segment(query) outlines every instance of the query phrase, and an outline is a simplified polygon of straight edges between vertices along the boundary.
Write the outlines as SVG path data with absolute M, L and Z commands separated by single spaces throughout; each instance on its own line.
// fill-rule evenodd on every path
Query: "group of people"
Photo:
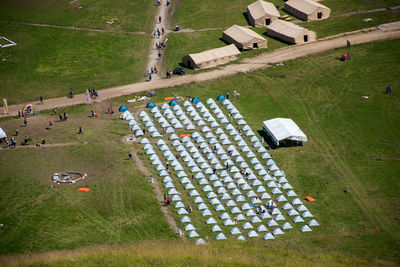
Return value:
M 163 49 L 165 49 L 166 45 L 164 41 L 162 41 L 155 44 L 156 45 L 156 49 L 158 50 Z
M 91 98 L 95 99 L 99 96 L 97 90 L 94 89 L 96 88 L 89 88 L 87 89 Z
M 154 38 L 155 37 L 158 36 L 156 37 L 160 38 L 160 36 L 165 34 L 165 28 L 163 27 L 161 27 L 161 31 L 158 27 L 153 33 Z

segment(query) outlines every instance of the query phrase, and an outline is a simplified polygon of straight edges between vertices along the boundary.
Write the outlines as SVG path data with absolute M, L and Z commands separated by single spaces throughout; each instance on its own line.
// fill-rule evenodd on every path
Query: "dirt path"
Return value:
M 166 5 L 167 1 L 165 0 L 161 0 L 161 4 L 158 8 L 158 11 L 155 18 L 156 21 L 153 35 L 149 52 L 147 68 L 146 69 L 147 73 L 152 68 L 156 67 L 159 72 L 151 74 L 152 78 L 150 82 L 152 81 L 161 79 L 162 62 L 165 50 L 163 49 L 157 49 L 156 46 L 157 43 L 165 42 L 167 38 L 166 30 L 170 16 L 168 16 L 168 10 L 171 5 L 168 6 Z M 160 36 L 157 33 L 157 31 L 161 32 Z M 164 35 L 162 33 L 162 29 L 164 29 Z M 161 22 L 158 20 L 161 16 Z M 160 52 L 161 58 L 159 55 Z
M 78 142 L 60 143 L 46 144 L 38 146 L 34 145 L 27 145 L 25 146 L 21 145 L 17 145 L 15 148 L 16 149 L 29 148 L 38 148 L 55 147 L 59 147 L 73 145 L 79 145 L 88 144 L 86 141 L 84 142 Z M 2 147 L 3 150 L 10 150 L 14 149 L 14 148 L 8 147 Z
M 158 180 L 154 178 L 154 183 L 151 184 L 154 193 L 156 197 L 158 202 L 160 203 L 160 207 L 162 212 L 171 228 L 175 233 L 179 234 L 179 228 L 177 224 L 174 219 L 169 212 L 169 211 L 168 207 L 164 206 L 163 205 L 163 196 L 161 186 Z M 139 170 L 147 176 L 151 176 L 152 175 L 150 171 L 146 168 L 141 160 L 137 154 L 136 151 L 133 151 L 133 158 L 135 162 L 135 166 L 137 166 Z
M 99 97 L 94 101 L 97 102 L 125 95 L 144 92 L 152 90 L 184 85 L 195 82 L 202 82 L 230 76 L 240 73 L 248 72 L 266 68 L 273 64 L 311 55 L 346 46 L 346 41 L 350 40 L 353 45 L 378 41 L 400 38 L 400 22 L 385 24 L 376 27 L 342 34 L 329 37 L 310 43 L 299 45 L 290 46 L 272 51 L 273 52 L 267 52 L 255 57 L 243 59 L 236 64 L 231 64 L 205 72 L 166 79 L 161 79 L 150 82 L 142 82 L 120 86 L 102 90 L 99 93 Z M 55 107 L 62 107 L 82 104 L 86 104 L 86 94 L 80 94 L 71 99 L 63 97 L 45 100 L 43 105 L 37 105 L 37 111 L 52 109 Z M 10 116 L 16 116 L 23 106 L 23 104 L 9 106 L 9 114 L 0 114 L 0 118 Z
M 111 33 L 118 33 L 135 34 L 139 34 L 143 35 L 148 34 L 145 32 L 134 32 L 117 30 L 113 31 L 114 30 L 106 30 L 90 28 L 85 28 L 69 26 L 54 25 L 48 24 L 44 24 L 32 23 L 15 21 L 5 20 L 0 20 L 0 22 L 5 23 L 17 24 L 33 26 L 38 27 L 45 27 L 63 29 L 77 30 L 94 32 Z

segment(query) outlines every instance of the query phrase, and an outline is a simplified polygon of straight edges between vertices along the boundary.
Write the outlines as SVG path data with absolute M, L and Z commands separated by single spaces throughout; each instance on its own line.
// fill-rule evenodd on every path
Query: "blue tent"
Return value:
M 148 108 L 152 108 L 156 107 L 155 103 L 154 102 L 150 102 L 145 106 Z
M 119 111 L 121 112 L 128 111 L 128 110 L 127 106 L 123 105 L 121 107 L 120 105 Z
M 192 103 L 197 103 L 202 101 L 198 98 L 198 97 L 194 97 L 192 100 Z
M 173 101 L 172 99 L 169 103 L 170 106 L 180 105 L 179 104 L 175 99 Z
M 223 95 L 219 95 L 217 98 L 218 101 L 221 101 L 226 100 L 226 97 Z

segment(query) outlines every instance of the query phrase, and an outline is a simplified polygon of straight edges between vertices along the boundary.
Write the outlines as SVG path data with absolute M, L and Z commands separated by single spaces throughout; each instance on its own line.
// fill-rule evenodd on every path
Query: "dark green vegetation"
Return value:
M 142 240 L 172 238 L 173 234 L 163 216 L 153 193 L 143 174 L 139 172 L 131 161 L 126 160 L 130 148 L 120 140 L 129 132 L 127 126 L 116 118 L 111 118 L 107 115 L 103 115 L 104 109 L 100 107 L 78 106 L 61 111 L 70 113 L 70 119 L 66 122 L 58 122 L 58 116 L 47 113 L 28 119 L 28 127 L 20 127 L 22 120 L 8 120 L 0 123 L 10 136 L 19 127 L 18 146 L 26 134 L 31 140 L 29 144 L 35 144 L 45 138 L 48 144 L 56 144 L 52 147 L 20 148 L 0 151 L 1 160 L 0 167 L 0 223 L 5 224 L 0 229 L 0 254 L 11 254 L 76 248 L 98 244 L 118 244 L 131 242 L 135 240 Z M 71 171 L 88 173 L 89 177 L 74 184 L 55 185 L 51 180 L 54 172 Z M 100 118 L 88 118 L 91 109 L 100 114 Z M 88 187 L 92 189 L 88 192 L 77 192 L 78 187 Z M 50 130 L 46 130 L 49 120 L 53 121 L 54 127 Z M 80 125 L 84 131 L 82 135 L 76 134 Z M 64 146 L 56 145 L 71 142 L 77 143 Z
M 25 25 L 6 24 L 0 22 L 0 30 L 3 35 L 18 43 L 18 46 L 0 49 L 0 58 L 7 61 L 0 61 L 0 96 L 7 98 L 11 104 L 37 99 L 41 96 L 48 98 L 63 96 L 68 94 L 71 87 L 75 93 L 83 93 L 87 87 L 106 88 L 112 86 L 130 83 L 141 80 L 143 74 L 141 70 L 146 61 L 146 55 L 150 38 L 144 35 L 116 33 L 93 32 L 65 29 L 58 29 L 43 27 L 36 27 Z
M 317 202 L 307 205 L 323 225 L 310 234 L 305 234 L 295 231 L 269 244 L 279 247 L 296 247 L 303 250 L 312 248 L 317 251 L 326 251 L 337 250 L 359 256 L 399 261 L 399 240 L 400 225 L 398 221 L 399 183 L 397 179 L 400 175 L 399 94 L 389 95 L 384 94 L 384 89 L 389 83 L 395 88 L 400 88 L 400 82 L 398 78 L 400 54 L 397 48 L 400 44 L 400 40 L 395 40 L 351 47 L 352 60 L 346 63 L 335 59 L 348 50 L 341 49 L 318 55 L 288 62 L 283 66 L 269 68 L 265 70 L 224 79 L 209 83 L 159 91 L 158 100 L 170 95 L 197 96 L 203 99 L 237 89 L 241 95 L 239 100 L 235 104 L 255 131 L 262 129 L 262 120 L 278 117 L 291 117 L 308 135 L 309 143 L 303 147 L 293 148 L 282 148 L 272 152 L 278 164 L 286 173 L 290 182 L 302 197 L 309 195 L 317 198 Z M 369 95 L 368 101 L 360 99 L 362 95 Z M 347 184 L 350 188 L 350 192 L 346 194 L 344 190 Z
M 133 1 L 123 0 L 116 1 L 110 0 L 94 1 L 96 0 L 80 0 L 82 10 L 69 11 L 69 4 L 70 0 L 55 0 L 51 1 L 41 0 L 5 0 L 0 2 L 0 19 L 5 20 L 30 23 L 48 24 L 64 26 L 73 26 L 83 28 L 89 28 L 104 29 L 112 31 L 130 31 L 151 32 L 156 8 L 153 0 L 137 0 Z M 117 22 L 111 26 L 105 22 L 112 19 Z

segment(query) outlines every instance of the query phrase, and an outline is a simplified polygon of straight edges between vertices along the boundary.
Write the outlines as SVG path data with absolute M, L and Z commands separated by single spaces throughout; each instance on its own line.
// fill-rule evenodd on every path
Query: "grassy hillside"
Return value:
M 10 104 L 21 103 L 43 96 L 45 99 L 67 95 L 71 87 L 75 93 L 83 92 L 89 87 L 103 88 L 138 81 L 143 78 L 142 66 L 146 63 L 146 55 L 150 38 L 144 35 L 138 35 L 118 33 L 110 33 L 79 31 L 75 30 L 34 27 L 25 25 L 5 24 L 0 22 L 0 30 L 4 36 L 18 43 L 18 46 L 0 49 L 0 59 L 7 59 L 0 62 L 0 96 L 8 99 Z
M 341 49 L 292 61 L 264 70 L 186 87 L 161 90 L 153 100 L 160 103 L 164 97 L 173 95 L 198 96 L 203 99 L 237 89 L 241 95 L 235 104 L 254 130 L 262 130 L 261 121 L 275 117 L 291 117 L 310 138 L 306 146 L 276 149 L 271 152 L 300 197 L 313 196 L 318 200 L 307 205 L 321 226 L 310 233 L 301 233 L 296 229 L 270 242 L 259 240 L 247 242 L 211 242 L 211 246 L 193 247 L 185 243 L 165 241 L 135 243 L 131 246 L 115 249 L 90 248 L 71 253 L 62 251 L 31 257 L 1 257 L 8 264 L 25 260 L 26 264 L 63 265 L 128 264 L 134 262 L 143 265 L 266 265 L 270 264 L 307 265 L 318 262 L 322 265 L 377 264 L 394 264 L 399 262 L 400 232 L 398 201 L 400 144 L 398 78 L 400 57 L 399 40 L 352 46 L 352 59 L 345 63 L 334 59 L 347 50 Z M 120 143 L 121 136 L 129 133 L 126 123 L 102 115 L 99 119 L 89 118 L 90 105 L 70 108 L 71 119 L 67 122 L 56 122 L 53 130 L 45 130 L 49 120 L 56 121 L 49 111 L 30 120 L 27 128 L 20 128 L 20 136 L 27 134 L 35 143 L 45 136 L 49 143 L 80 142 L 66 147 L 32 148 L 1 151 L 0 176 L 0 222 L 5 225 L 1 228 L 0 248 L 2 254 L 8 254 L 68 249 L 99 244 L 119 244 L 146 239 L 173 239 L 173 235 L 161 214 L 157 203 L 145 179 L 130 162 L 124 160 L 131 147 Z M 54 172 L 66 169 L 89 172 L 89 179 L 75 185 L 50 187 L 50 178 Z M 10 134 L 21 124 L 21 120 L 1 120 L 1 126 Z M 198 221 L 198 230 L 213 239 L 204 223 Z M 384 89 L 390 83 L 394 89 L 393 95 L 384 95 Z M 75 191 L 79 186 L 89 186 L 92 190 L 87 193 Z M 123 104 L 130 96 L 112 100 L 115 105 Z M 75 135 L 79 126 L 83 126 L 84 136 Z M 106 107 L 95 106 L 97 112 L 101 115 Z M 361 100 L 361 95 L 369 95 L 368 100 Z M 350 187 L 349 193 L 343 193 L 346 185 Z M 148 156 L 140 155 L 145 162 Z
M 206 246 L 197 246 L 190 242 L 173 242 L 169 241 L 159 242 L 160 241 L 150 242 L 138 242 L 131 245 L 119 247 L 113 246 L 107 246 L 81 249 L 73 251 L 63 251 L 46 253 L 27 257 L 0 257 L 0 262 L 4 265 L 13 266 L 17 264 L 23 266 L 85 266 L 104 265 L 108 266 L 121 265 L 126 266 L 130 265 L 141 266 L 275 266 L 279 265 L 292 266 L 307 266 L 311 265 L 332 266 L 341 266 L 390 265 L 390 262 L 380 261 L 367 261 L 366 259 L 340 253 L 329 253 L 323 254 L 308 250 L 306 254 L 300 253 L 295 249 L 277 249 L 272 247 L 268 244 L 263 246 L 253 242 L 232 242 L 212 243 Z
M 262 120 L 278 117 L 290 117 L 308 134 L 309 142 L 306 146 L 294 148 L 282 148 L 272 152 L 278 164 L 286 173 L 289 180 L 303 197 L 310 195 L 317 198 L 317 202 L 308 205 L 311 210 L 323 225 L 309 235 L 293 232 L 282 237 L 282 241 L 274 242 L 277 247 L 296 247 L 300 249 L 311 248 L 320 251 L 340 250 L 356 255 L 384 259 L 399 260 L 399 224 L 398 220 L 399 210 L 396 204 L 399 200 L 399 150 L 400 137 L 398 129 L 399 125 L 398 92 L 391 95 L 384 94 L 384 88 L 390 83 L 395 89 L 400 87 L 398 78 L 400 54 L 398 50 L 399 40 L 383 42 L 351 47 L 352 60 L 346 63 L 335 59 L 348 50 L 340 49 L 326 53 L 288 62 L 283 66 L 272 67 L 263 71 L 239 75 L 216 81 L 160 91 L 156 99 L 160 101 L 163 97 L 176 95 L 187 96 L 198 96 L 203 99 L 237 89 L 241 95 L 236 105 L 254 130 L 262 130 Z M 343 193 L 346 185 L 350 187 L 350 193 Z M 369 95 L 368 101 L 360 99 L 362 95 Z
M 117 1 L 107 0 L 100 1 L 88 0 L 80 0 L 82 10 L 69 11 L 69 0 L 56 0 L 52 1 L 40 0 L 31 1 L 19 0 L 5 0 L 0 2 L 0 16 L 2 20 L 6 20 L 30 23 L 49 24 L 65 26 L 73 26 L 77 27 L 103 29 L 117 31 L 130 31 L 151 32 L 155 14 L 157 10 L 152 0 L 136 0 L 132 1 L 122 0 Z M 117 22 L 112 25 L 105 23 L 112 18 Z
M 23 121 L 17 120 L 2 121 L 1 126 L 10 136 L 19 128 L 18 144 L 17 149 L 1 150 L 0 177 L 0 221 L 3 225 L 0 229 L 0 254 L 22 253 L 74 248 L 99 244 L 120 244 L 140 240 L 173 238 L 173 234 L 160 211 L 159 206 L 144 175 L 140 173 L 131 161 L 126 160 L 130 148 L 120 141 L 127 131 L 117 118 L 113 119 L 107 115 L 103 115 L 104 109 L 90 106 L 75 106 L 60 112 L 69 112 L 70 118 L 67 122 L 59 122 L 57 115 L 44 114 L 28 119 L 28 127 L 20 127 Z M 73 184 L 53 184 L 52 179 L 54 172 L 73 171 L 89 174 L 88 178 Z M 55 146 L 35 148 L 18 148 L 26 134 L 31 144 L 39 143 L 44 137 L 47 143 Z M 91 109 L 100 114 L 100 118 L 88 118 Z M 90 191 L 86 193 L 76 191 L 80 187 L 90 187 Z M 51 120 L 54 126 L 52 130 L 45 130 Z M 77 134 L 79 126 L 84 130 L 82 135 Z M 66 142 L 67 146 L 56 146 Z

